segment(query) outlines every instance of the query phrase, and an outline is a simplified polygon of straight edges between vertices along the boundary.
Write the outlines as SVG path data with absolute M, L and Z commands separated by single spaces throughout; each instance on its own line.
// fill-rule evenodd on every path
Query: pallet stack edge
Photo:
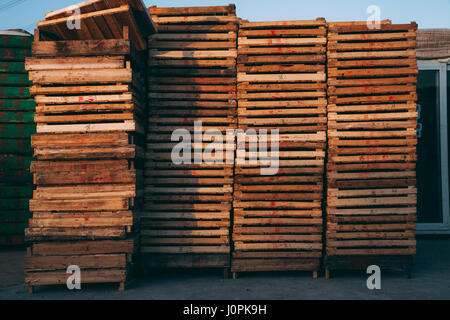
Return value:
M 329 97 L 328 116 L 327 213 L 327 242 L 325 262 L 327 278 L 331 269 L 361 269 L 373 264 L 386 268 L 403 268 L 409 273 L 416 248 L 414 233 L 417 214 L 416 164 L 417 156 L 417 95 L 416 91 L 417 75 L 416 45 L 417 23 L 393 24 L 389 21 L 383 21 L 378 28 L 369 28 L 366 22 L 330 23 L 328 33 L 328 93 Z
M 37 104 L 35 120 L 37 133 L 31 138 L 36 160 L 31 166 L 36 187 L 30 206 L 33 215 L 26 230 L 26 239 L 30 244 L 25 261 L 25 283 L 31 288 L 41 285 L 65 284 L 67 277 L 66 268 L 71 265 L 78 266 L 81 271 L 83 283 L 119 283 L 122 290 L 132 277 L 133 261 L 138 249 L 138 221 L 137 212 L 142 205 L 142 170 L 145 146 L 143 116 L 146 112 L 144 69 L 140 68 L 144 54 L 135 51 L 128 35 L 128 27 L 123 27 L 123 39 L 112 40 L 68 41 L 40 41 L 38 31 L 33 46 L 33 56 L 26 61 L 26 67 L 34 84 L 31 91 Z
M 0 31 L 0 247 L 10 247 L 24 244 L 24 231 L 31 215 L 29 211 L 29 200 L 33 195 L 33 180 L 29 169 L 32 158 L 32 150 L 30 140 L 31 135 L 35 132 L 34 118 L 35 104 L 30 94 L 31 83 L 25 69 L 25 60 L 31 53 L 31 45 L 33 41 L 33 37 L 27 33 L 15 31 Z
M 236 130 L 236 56 L 237 20 L 234 5 L 210 7 L 173 8 L 149 7 L 150 12 L 159 32 L 149 38 L 149 120 L 145 178 L 145 213 L 142 219 L 142 251 L 147 257 L 146 266 L 151 268 L 172 267 L 183 267 L 192 268 L 201 267 L 230 268 L 230 238 L 234 157 L 234 136 L 227 136 L 227 130 Z M 173 162 L 171 149 L 180 142 L 170 137 L 176 129 L 185 131 L 190 141 L 183 140 L 186 148 L 183 163 L 177 164 Z M 215 145 L 206 157 L 204 153 L 218 134 L 222 141 L 214 140 Z M 222 153 L 214 147 L 224 148 Z
M 238 43 L 238 127 L 245 132 L 242 140 L 238 138 L 234 191 L 234 211 L 232 272 L 261 271 L 312 271 L 315 278 L 320 268 L 323 247 L 322 236 L 323 221 L 322 208 L 324 166 L 326 142 L 326 31 L 326 23 L 323 18 L 307 21 L 240 22 Z M 251 146 L 256 134 L 260 145 L 267 143 L 266 151 L 259 149 L 256 161 L 251 160 L 256 155 Z M 272 174 L 266 160 L 275 160 L 277 166 Z M 274 136 L 274 129 L 279 131 L 278 137 Z M 267 131 L 267 137 L 260 136 Z

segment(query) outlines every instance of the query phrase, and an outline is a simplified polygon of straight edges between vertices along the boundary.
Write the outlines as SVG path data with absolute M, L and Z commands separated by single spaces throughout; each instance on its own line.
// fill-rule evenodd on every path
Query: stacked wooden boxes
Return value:
M 234 154 L 234 134 L 226 135 L 226 130 L 236 129 L 236 55 L 237 21 L 234 5 L 220 7 L 162 8 L 153 7 L 149 9 L 159 33 L 149 38 L 149 117 L 145 180 L 145 212 L 142 218 L 142 252 L 147 254 L 146 265 L 150 267 L 230 267 L 230 217 L 232 197 Z M 171 136 L 176 129 L 184 129 L 192 139 L 188 144 L 189 151 L 188 160 L 180 164 L 173 163 L 171 155 L 172 149 L 180 140 L 172 141 Z M 223 142 L 229 141 L 228 148 L 224 147 L 223 154 L 215 152 L 208 156 L 204 152 L 212 137 L 211 130 L 224 137 Z M 221 141 L 215 140 L 215 146 L 223 147 Z M 196 123 L 201 125 L 194 136 Z
M 416 213 L 416 134 L 417 106 L 416 81 L 417 69 L 415 48 L 417 27 L 416 23 L 397 25 L 384 20 L 378 29 L 369 29 L 366 22 L 342 23 L 330 23 L 328 34 L 328 137 L 329 141 L 327 175 L 327 230 L 326 261 L 327 277 L 331 269 L 364 269 L 373 264 L 388 268 L 402 267 L 409 271 L 416 248 L 414 236 Z
M 19 245 L 24 243 L 24 232 L 28 219 L 31 215 L 28 208 L 33 194 L 33 181 L 29 168 L 32 158 L 32 151 L 30 141 L 30 137 L 35 131 L 33 120 L 35 104 L 30 95 L 29 88 L 30 84 L 24 63 L 26 57 L 30 55 L 33 36 L 19 31 L 0 31 L 0 246 Z
M 234 194 L 234 212 L 232 272 L 263 271 L 309 270 L 317 277 L 322 253 L 322 199 L 326 134 L 326 74 L 325 67 L 326 55 L 326 22 L 321 18 L 312 21 L 240 22 L 238 45 L 238 128 L 246 131 L 252 129 L 269 131 L 267 140 L 271 140 L 271 130 L 279 130 L 279 138 L 267 144 L 268 151 L 278 144 L 279 150 L 265 155 L 260 151 L 258 162 L 250 163 L 249 140 L 252 133 L 246 133 L 246 140 L 238 138 Z M 260 169 L 267 166 L 260 161 L 279 158 L 279 170 L 269 175 L 263 175 Z M 259 142 L 265 142 L 263 137 Z
M 126 281 L 130 279 L 133 256 L 137 250 L 137 212 L 143 204 L 143 159 L 145 155 L 145 136 L 146 95 L 144 54 L 136 51 L 133 40 L 142 37 L 133 23 L 134 14 L 129 10 L 127 24 L 110 24 L 109 21 L 118 21 L 123 13 L 99 15 L 96 24 L 106 23 L 101 29 L 113 29 L 122 28 L 122 35 L 116 39 L 81 40 L 41 41 L 42 37 L 53 38 L 46 31 L 44 36 L 36 32 L 32 58 L 27 59 L 26 67 L 34 84 L 31 91 L 37 104 L 35 118 L 37 134 L 32 137 L 32 144 L 37 161 L 31 164 L 36 188 L 30 207 L 33 215 L 25 236 L 31 243 L 25 262 L 25 282 L 31 289 L 37 285 L 65 284 L 68 277 L 66 270 L 71 264 L 81 268 L 81 283 L 120 283 L 120 289 L 124 289 Z M 82 21 L 81 30 L 86 30 L 89 19 Z M 64 18 L 55 18 L 57 25 Z

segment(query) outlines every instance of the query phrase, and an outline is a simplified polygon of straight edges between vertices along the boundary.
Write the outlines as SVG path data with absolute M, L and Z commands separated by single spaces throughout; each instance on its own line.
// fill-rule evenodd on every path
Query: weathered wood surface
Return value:
M 170 152 L 173 146 L 170 135 L 174 129 L 183 128 L 192 131 L 197 120 L 202 122 L 204 132 L 211 129 L 224 131 L 236 127 L 236 63 L 237 21 L 234 5 L 215 7 L 167 8 L 150 7 L 149 11 L 158 27 L 159 33 L 149 38 L 149 90 L 150 114 L 145 176 L 145 204 L 142 216 L 142 252 L 148 254 L 147 261 L 150 267 L 165 266 L 198 267 L 204 266 L 221 267 L 229 266 L 230 246 L 229 230 L 232 201 L 233 164 L 200 165 L 172 165 Z M 234 162 L 234 143 L 232 149 L 225 151 L 223 157 L 228 156 Z M 152 263 L 151 256 L 156 258 Z
M 328 135 L 329 139 L 327 173 L 327 230 L 326 269 L 351 268 L 350 264 L 354 263 L 353 269 L 363 267 L 356 261 L 372 261 L 377 265 L 383 261 L 392 261 L 392 266 L 403 267 L 396 257 L 414 255 L 416 243 L 414 238 L 417 198 L 416 180 L 417 112 L 416 100 L 417 66 L 415 54 L 416 24 L 394 25 L 386 21 L 379 30 L 370 30 L 363 24 L 330 24 L 328 35 Z M 387 255 L 389 259 L 384 259 L 382 255 Z
M 144 158 L 144 126 L 140 119 L 146 114 L 146 88 L 140 53 L 135 52 L 136 46 L 144 48 L 146 43 L 136 41 L 138 36 L 135 18 L 129 7 L 116 6 L 90 11 L 93 7 L 107 4 L 102 0 L 83 4 L 81 19 L 90 26 L 90 35 L 83 34 L 87 27 L 75 38 L 73 33 L 59 34 L 61 41 L 36 41 L 33 46 L 33 57 L 28 59 L 25 65 L 33 82 L 30 92 L 37 104 L 33 127 L 37 133 L 30 138 L 36 160 L 29 166 L 35 186 L 28 208 L 34 213 L 25 232 L 26 240 L 31 244 L 25 264 L 26 283 L 30 287 L 60 283 L 67 264 L 79 264 L 83 269 L 83 283 L 119 282 L 122 288 L 130 275 L 130 266 L 137 246 L 133 235 L 136 231 L 137 218 L 136 212 L 142 206 L 143 192 L 143 171 L 140 159 Z M 67 20 L 68 16 L 62 12 L 51 14 L 52 18 L 39 24 L 40 33 L 36 33 L 36 40 L 50 40 L 49 32 L 57 31 L 57 26 Z M 130 23 L 130 35 L 121 26 L 127 18 Z M 1 113 L 14 120 L 13 114 Z M 112 29 L 105 28 L 103 35 L 101 29 L 108 24 Z M 94 20 L 102 23 L 96 26 Z
M 234 211 L 232 272 L 306 270 L 316 272 L 320 267 L 323 222 L 321 209 L 326 138 L 326 59 L 326 25 L 324 20 L 318 19 L 313 21 L 260 22 L 256 23 L 241 22 L 239 31 L 237 76 L 238 86 L 238 127 L 242 129 L 267 129 L 269 136 L 260 142 L 269 142 L 268 148 L 272 147 L 274 142 L 269 140 L 272 129 L 278 129 L 280 133 L 277 142 L 279 150 L 274 154 L 268 153 L 267 158 L 277 158 L 278 169 L 272 175 L 263 175 L 261 170 L 268 166 L 261 161 L 250 163 L 248 159 L 258 155 L 249 151 L 251 138 L 248 134 L 245 141 L 238 141 L 234 182 L 233 205 Z

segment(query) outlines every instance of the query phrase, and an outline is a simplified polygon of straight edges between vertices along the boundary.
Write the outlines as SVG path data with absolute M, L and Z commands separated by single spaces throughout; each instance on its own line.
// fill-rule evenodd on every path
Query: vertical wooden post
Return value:
M 129 28 L 128 26 L 124 26 L 123 29 L 123 38 L 124 40 L 128 40 L 130 39 L 129 36 Z
M 40 33 L 39 29 L 35 29 L 34 32 L 34 42 L 36 42 L 40 41 Z

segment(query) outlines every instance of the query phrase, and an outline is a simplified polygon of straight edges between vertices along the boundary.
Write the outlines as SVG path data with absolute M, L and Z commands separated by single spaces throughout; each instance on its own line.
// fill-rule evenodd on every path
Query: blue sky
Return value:
M 450 0 L 313 0 L 224 0 L 145 0 L 146 5 L 169 6 L 181 6 L 226 5 L 230 3 L 235 3 L 237 8 L 237 15 L 242 18 L 254 21 L 281 20 L 291 20 L 314 19 L 318 17 L 325 17 L 327 21 L 360 20 L 366 20 L 368 16 L 365 9 L 370 5 L 378 5 L 381 9 L 381 19 L 390 19 L 395 23 L 407 23 L 414 20 L 419 24 L 419 28 L 450 28 Z M 43 19 L 46 12 L 59 9 L 80 2 L 76 0 L 0 0 L 0 30 L 20 28 L 25 29 L 31 32 L 34 28 L 37 22 Z

